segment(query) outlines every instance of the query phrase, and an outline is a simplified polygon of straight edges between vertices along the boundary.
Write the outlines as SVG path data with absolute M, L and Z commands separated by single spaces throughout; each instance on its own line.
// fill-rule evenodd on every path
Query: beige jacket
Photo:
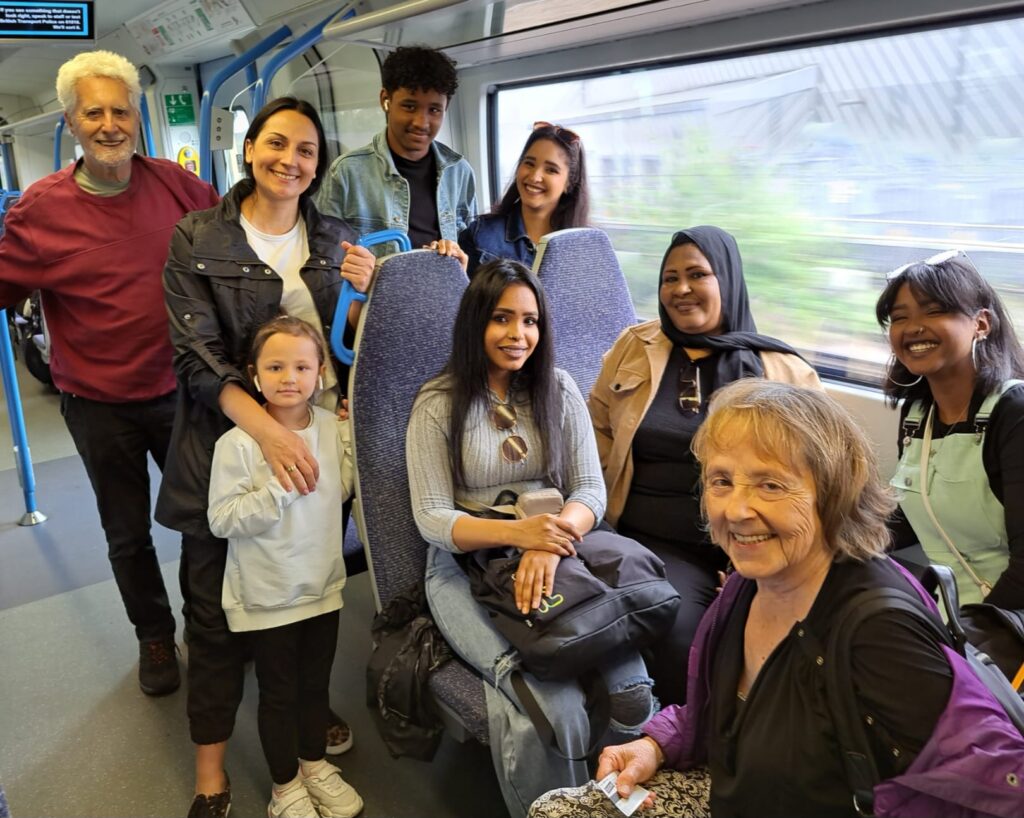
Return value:
M 625 505 L 633 477 L 632 443 L 635 433 L 652 402 L 664 373 L 672 348 L 672 341 L 662 333 L 658 319 L 626 328 L 604 357 L 602 369 L 589 397 L 588 404 L 595 431 L 601 464 L 608 493 L 608 501 L 605 517 L 610 524 L 616 525 Z M 823 389 L 816 372 L 799 357 L 784 353 L 767 351 L 759 353 L 763 363 L 765 378 L 800 386 Z

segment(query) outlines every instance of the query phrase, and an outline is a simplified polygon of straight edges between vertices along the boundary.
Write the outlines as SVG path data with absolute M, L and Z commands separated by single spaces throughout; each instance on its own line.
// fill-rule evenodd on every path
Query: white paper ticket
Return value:
M 611 772 L 597 783 L 598 787 L 627 818 L 632 815 L 649 795 L 649 791 L 640 786 L 636 786 L 628 798 L 624 798 L 618 794 L 616 787 L 618 772 Z

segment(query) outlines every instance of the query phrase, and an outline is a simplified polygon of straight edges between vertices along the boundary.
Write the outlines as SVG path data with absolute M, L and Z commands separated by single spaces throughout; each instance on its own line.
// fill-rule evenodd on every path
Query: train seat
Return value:
M 449 356 L 453 323 L 467 279 L 456 261 L 430 251 L 418 250 L 387 257 L 380 263 L 369 299 L 364 306 L 355 342 L 356 356 L 349 378 L 357 481 L 355 514 L 366 551 L 378 610 L 392 598 L 424 578 L 427 546 L 416 527 L 412 512 L 405 454 L 406 429 L 414 400 L 421 385 L 440 371 Z M 461 741 L 469 735 L 487 743 L 487 713 L 482 679 L 456 658 L 432 676 L 430 685 L 452 736 Z
M 571 374 L 586 399 L 601 369 L 603 355 L 612 345 L 623 329 L 637 321 L 627 284 L 607 234 L 596 228 L 573 228 L 546 234 L 539 244 L 533 268 L 543 284 L 549 304 L 554 338 L 556 364 Z

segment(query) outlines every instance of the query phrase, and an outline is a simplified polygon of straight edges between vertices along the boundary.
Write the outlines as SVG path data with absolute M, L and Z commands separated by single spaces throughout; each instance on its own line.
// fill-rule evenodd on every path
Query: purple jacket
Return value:
M 991 815 L 1009 818 L 1024 817 L 1024 740 L 988 689 L 956 651 L 943 647 L 953 672 L 953 686 L 948 703 L 925 746 L 903 775 L 879 783 L 875 788 L 875 815 L 896 818 L 915 818 L 926 815 L 961 818 Z M 706 739 L 710 694 L 709 666 L 721 636 L 721 624 L 728 616 L 746 580 L 733 573 L 702 619 L 688 658 L 687 706 L 670 705 L 650 720 L 643 731 L 658 743 L 664 754 L 667 767 L 683 770 L 708 763 Z M 902 572 L 930 609 L 935 610 L 934 601 L 906 571 Z

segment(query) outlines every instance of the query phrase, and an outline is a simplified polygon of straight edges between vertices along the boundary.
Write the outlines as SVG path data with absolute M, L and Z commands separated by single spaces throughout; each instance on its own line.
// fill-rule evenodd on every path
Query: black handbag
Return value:
M 576 557 L 562 557 L 556 570 L 553 595 L 543 597 L 541 607 L 524 616 L 515 605 L 513 577 L 522 555 L 514 548 L 483 549 L 467 555 L 465 564 L 474 598 L 489 612 L 496 627 L 518 651 L 524 669 L 541 679 L 574 679 L 599 666 L 611 655 L 629 648 L 640 648 L 654 643 L 673 626 L 681 598 L 666 578 L 663 561 L 639 543 L 610 531 L 594 530 L 576 545 Z
M 960 610 L 960 620 L 967 640 L 979 650 L 987 654 L 1007 678 L 1017 682 L 1016 689 L 1024 694 L 1019 678 L 1024 667 L 1024 610 L 1003 609 L 987 603 L 964 604 Z

